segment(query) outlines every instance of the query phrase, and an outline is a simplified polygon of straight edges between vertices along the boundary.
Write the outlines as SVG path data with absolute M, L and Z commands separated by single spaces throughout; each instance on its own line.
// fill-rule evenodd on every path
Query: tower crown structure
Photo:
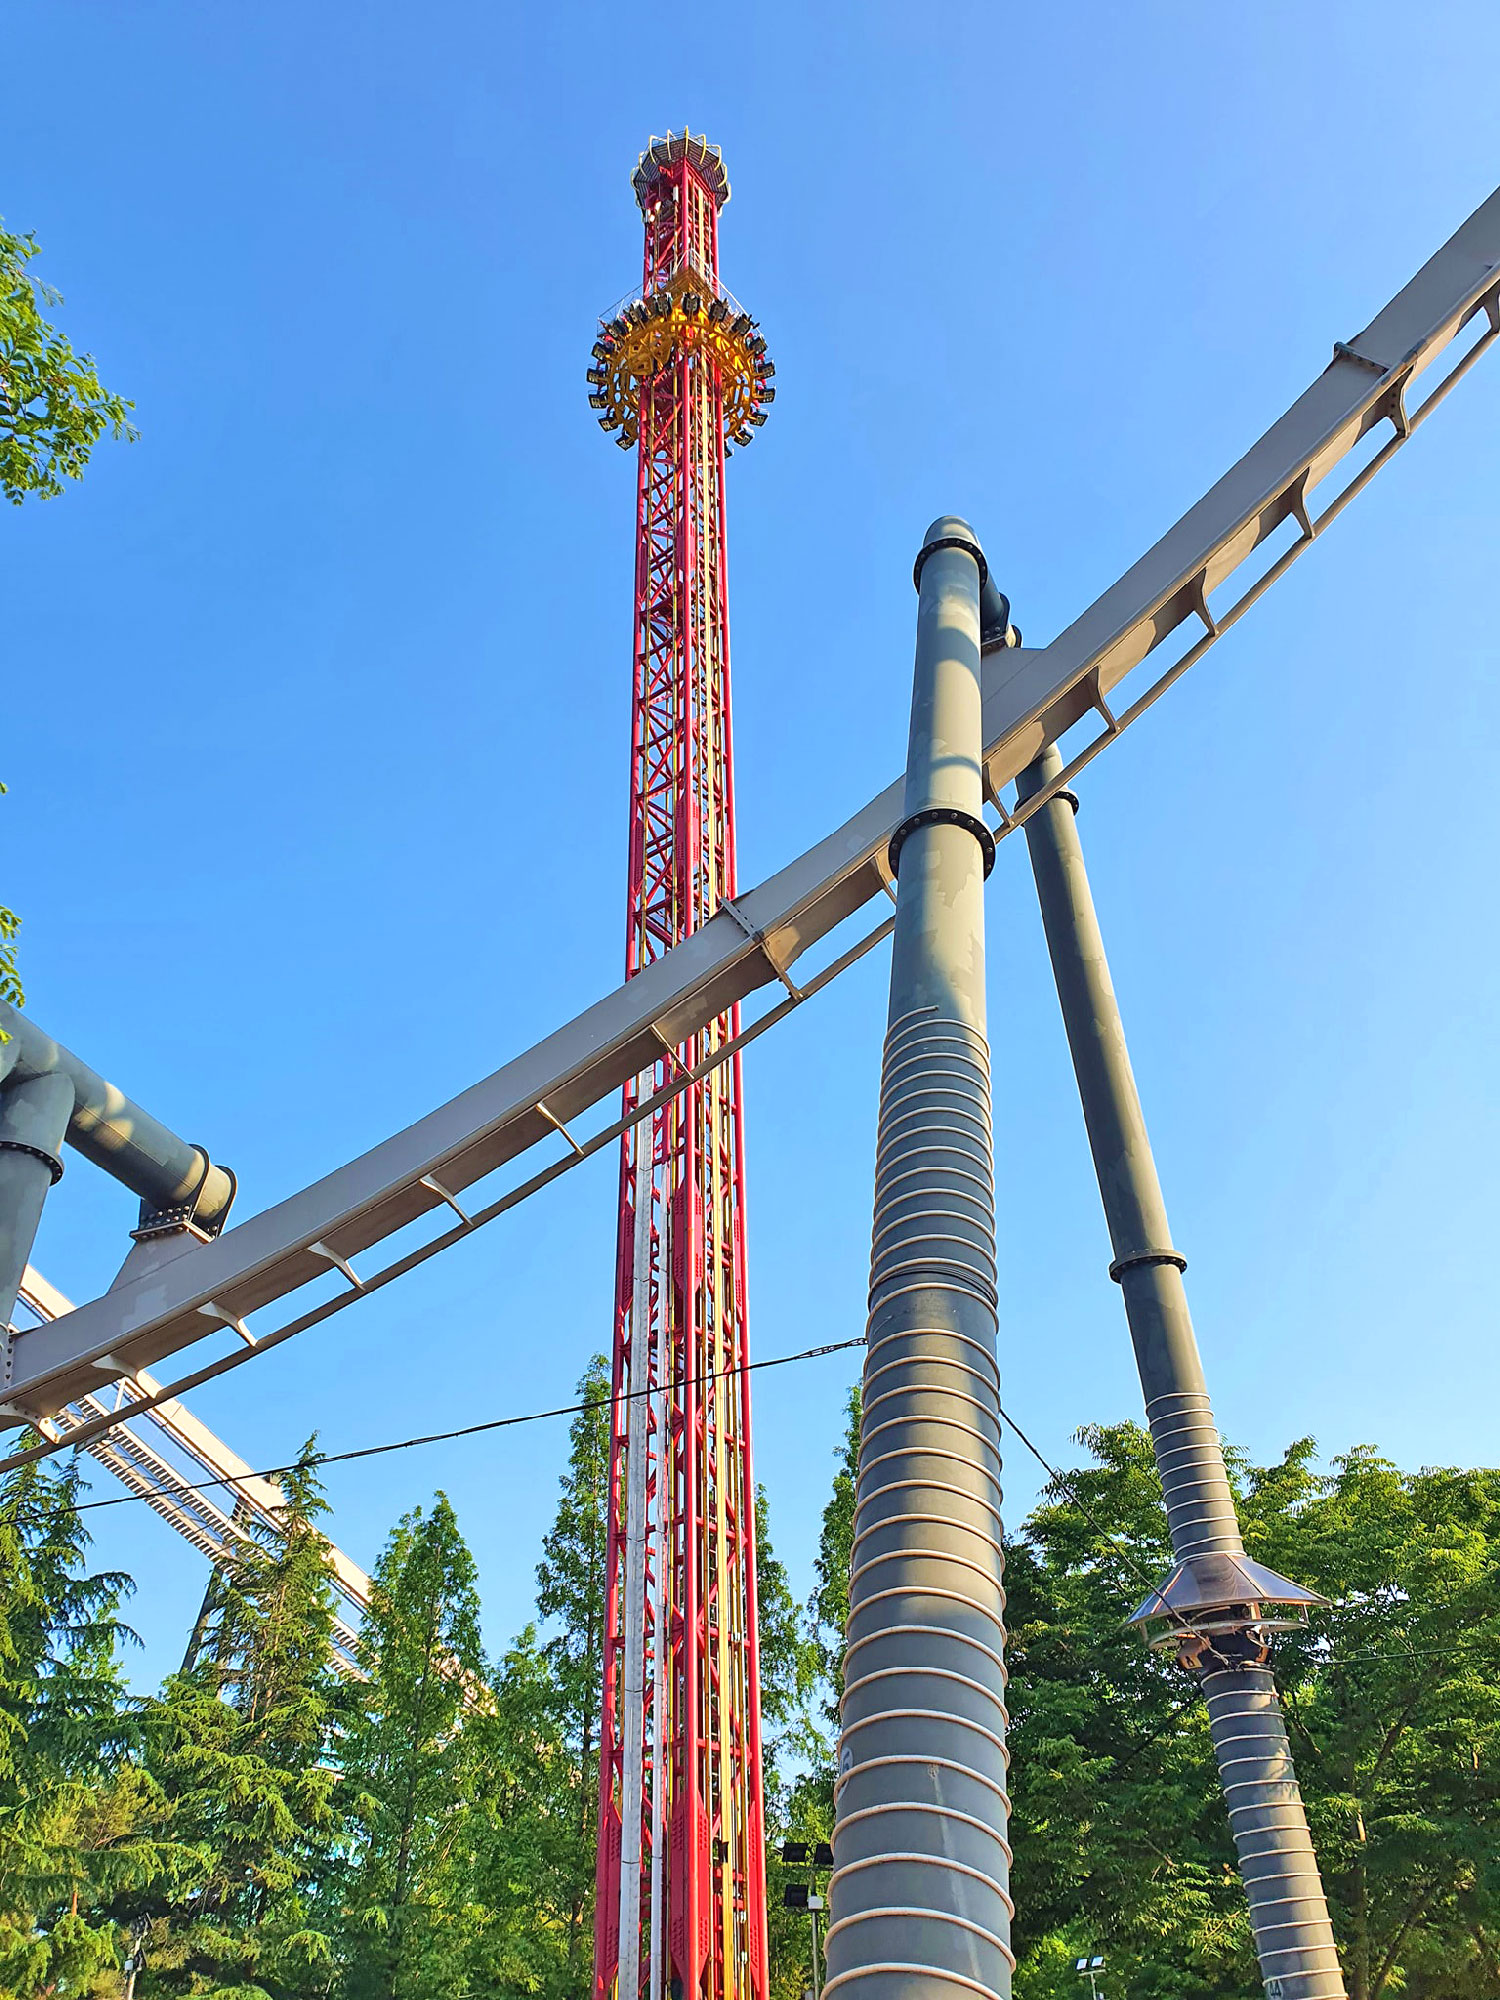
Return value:
M 594 1982 L 594 2000 L 765 2000 L 766 1910 L 745 1262 L 742 1083 L 738 1053 L 718 1056 L 739 1032 L 736 1008 L 638 1074 L 625 1089 L 614 1316 Z M 632 178 L 645 229 L 641 287 L 601 319 L 588 378 L 599 425 L 637 453 L 626 978 L 704 926 L 736 892 L 736 856 L 723 461 L 764 423 L 774 372 L 757 325 L 719 281 L 718 215 L 730 192 L 720 152 L 686 131 L 650 142 Z M 671 1095 L 684 1070 L 700 1079 Z
M 646 228 L 642 284 L 602 315 L 588 373 L 589 399 L 601 425 L 626 450 L 639 442 L 642 392 L 678 367 L 693 368 L 702 376 L 701 390 L 717 397 L 716 426 L 724 454 L 749 443 L 775 397 L 775 368 L 757 323 L 719 280 L 718 214 L 729 198 L 729 184 L 719 149 L 685 132 L 650 141 L 631 180 Z

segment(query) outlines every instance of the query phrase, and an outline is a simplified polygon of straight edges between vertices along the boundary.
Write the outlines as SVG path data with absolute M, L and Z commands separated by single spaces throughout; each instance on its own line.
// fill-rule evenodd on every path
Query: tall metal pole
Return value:
M 904 818 L 890 844 L 898 891 L 877 1153 L 869 1319 L 824 1993 L 848 2000 L 929 2000 L 936 1991 L 1009 1997 L 1011 1976 L 1008 1816 L 991 1101 L 985 1022 L 983 886 L 994 848 L 981 816 L 980 594 L 986 563 L 969 526 L 950 516 L 930 527 L 917 563 L 919 609 Z
M 1278 1610 L 1300 1613 L 1318 1598 L 1246 1558 L 1183 1285 L 1184 1260 L 1174 1249 L 1082 856 L 1072 795 L 1060 792 L 1026 821 L 1025 830 L 1047 941 L 1114 1254 L 1110 1273 L 1122 1290 L 1162 1484 L 1176 1567 L 1135 1615 L 1143 1625 L 1162 1620 L 1183 1664 L 1197 1673 L 1204 1692 L 1266 1991 L 1278 2000 L 1343 2000 L 1344 1983 L 1273 1677 L 1267 1662 Z M 1017 780 L 1018 803 L 1033 797 L 1063 769 L 1059 751 L 1051 745 Z

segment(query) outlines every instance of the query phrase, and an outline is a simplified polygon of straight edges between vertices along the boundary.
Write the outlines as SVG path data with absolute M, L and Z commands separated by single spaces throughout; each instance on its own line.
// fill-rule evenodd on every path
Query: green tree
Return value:
M 1331 1605 L 1277 1648 L 1277 1673 L 1353 2000 L 1491 2000 L 1500 1982 L 1500 1473 L 1441 1470 L 1404 1473 L 1366 1448 L 1347 1454 L 1320 1476 L 1306 1439 L 1267 1468 L 1231 1458 L 1246 1545 L 1257 1558 L 1324 1591 Z M 1168 1566 L 1167 1538 L 1148 1437 L 1128 1423 L 1082 1432 L 1094 1462 L 1048 1494 L 1008 1551 L 1016 1898 L 1021 2000 L 1050 1996 L 1061 1945 L 1109 1949 L 1115 1980 L 1140 2000 L 1215 2000 L 1258 1983 L 1203 1705 L 1187 1678 L 1146 1653 L 1122 1624 L 1134 1600 Z
M 342 1830 L 332 1745 L 346 1708 L 331 1659 L 333 1596 L 327 1546 L 316 1524 L 326 1509 L 312 1466 L 312 1439 L 297 1468 L 284 1477 L 280 1532 L 256 1532 L 227 1567 L 202 1650 L 192 1670 L 170 1678 L 148 1715 L 148 1766 L 161 1791 L 165 1832 L 199 1852 L 201 1863 L 187 1891 L 138 1898 L 128 1914 L 149 1921 L 142 1994 L 210 1994 L 238 2000 L 302 2000 L 330 1989 L 334 1970 L 333 1927 L 323 1891 Z
M 1375 2000 L 1398 1992 L 1440 2000 L 1500 1995 L 1500 1471 L 1439 1469 L 1406 1474 L 1367 1446 L 1351 1451 L 1323 1478 L 1310 1471 L 1312 1446 L 1304 1442 L 1279 1466 L 1251 1473 L 1248 1544 L 1259 1559 L 1286 1565 L 1334 1600 L 1306 1635 L 1283 1644 L 1279 1666 L 1292 1738 L 1343 1948 L 1351 2000 Z
M 0 904 L 0 999 L 18 1007 L 23 1006 L 25 997 L 14 948 L 21 921 L 14 911 Z M 0 1028 L 0 1043 L 11 1038 Z M 7 789 L 0 784 L 0 795 Z
M 1115 1983 L 1141 2000 L 1209 2000 L 1256 1988 L 1257 1976 L 1204 1712 L 1191 1679 L 1147 1651 L 1125 1621 L 1136 1603 L 1170 1567 L 1170 1551 L 1150 1440 L 1137 1426 L 1122 1425 L 1085 1433 L 1097 1460 L 1049 1493 L 1008 1546 L 1006 1564 L 1015 1943 L 1021 1962 L 1016 1991 L 1022 2000 L 1051 2000 L 1059 1974 L 1060 1941 L 1079 1951 L 1108 1948 Z
M 807 1881 L 807 1870 L 784 1866 L 779 1847 L 786 1838 L 814 1843 L 829 1840 L 833 1829 L 835 1752 L 842 1687 L 861 1416 L 861 1389 L 857 1383 L 848 1392 L 844 1430 L 835 1452 L 832 1491 L 823 1513 L 814 1568 L 815 1583 L 795 1641 L 785 1625 L 785 1608 L 773 1588 L 769 1627 L 763 1583 L 761 1611 L 763 1701 L 775 1722 L 774 1744 L 789 1768 L 767 1787 L 767 1886 L 770 1980 L 774 2000 L 799 2000 L 812 1974 L 809 1917 L 783 1908 L 783 1893 L 788 1881 Z M 773 1666 L 768 1677 L 763 1664 L 768 1652 Z
M 468 1950 L 470 1992 L 485 1995 L 534 1995 L 539 2000 L 572 2000 L 590 1987 L 592 1932 L 580 1933 L 580 1863 L 578 1824 L 582 1776 L 564 1730 L 565 1713 L 553 1667 L 532 1625 L 508 1649 L 496 1678 L 494 1708 L 469 1722 L 475 1741 L 476 1894 Z M 592 1850 L 587 1859 L 586 1897 L 592 1896 Z
M 120 1573 L 86 1573 L 88 1538 L 76 1506 L 81 1480 L 76 1462 L 57 1469 L 45 1462 L 23 1467 L 0 1482 L 0 1994 L 9 2000 L 58 1990 L 86 1993 L 119 1962 L 124 1937 L 109 1915 L 115 1899 L 134 1886 L 166 1877 L 178 1856 L 140 1831 L 140 1811 L 120 1809 L 142 1789 L 128 1758 L 138 1730 L 119 1675 L 118 1647 L 130 1634 L 118 1615 L 131 1581 Z
M 592 1920 L 597 1838 L 599 1733 L 603 1666 L 606 1535 L 610 1429 L 610 1369 L 605 1356 L 595 1355 L 577 1385 L 578 1398 L 587 1405 L 573 1419 L 556 1514 L 537 1571 L 537 1609 L 548 1635 L 541 1650 L 556 1689 L 561 1736 L 577 1775 L 572 1823 L 572 1886 L 568 1899 L 569 1960 L 581 1985 L 587 1981 L 592 1953 Z
M 817 1753 L 819 1742 L 809 1716 L 809 1705 L 818 1683 L 819 1656 L 789 1582 L 785 1567 L 775 1554 L 770 1531 L 768 1500 L 764 1486 L 756 1487 L 756 1558 L 757 1620 L 764 1783 L 769 1827 L 779 1819 L 775 1806 L 788 1779 L 790 1764 Z
M 377 1565 L 357 1656 L 366 1676 L 339 1755 L 355 1843 L 343 1897 L 345 1992 L 354 2000 L 424 2000 L 465 1991 L 468 1907 L 472 1894 L 472 1811 L 478 1731 L 467 1726 L 471 1712 L 491 1707 L 482 1652 L 474 1563 L 445 1494 L 438 1493 L 428 1514 L 416 1509 L 398 1522 Z
M 806 1870 L 788 1870 L 779 1858 L 782 1839 L 806 1836 L 798 1821 L 798 1787 L 804 1778 L 807 1759 L 819 1756 L 822 1746 L 810 1708 L 818 1683 L 819 1653 L 771 1540 L 766 1489 L 757 1488 L 757 1597 L 766 1835 L 768 1935 L 771 1991 L 776 2000 L 797 2000 L 807 1983 L 809 1952 L 807 1916 L 784 1909 L 783 1892 L 788 1880 L 805 1880 Z
M 62 478 L 80 478 L 93 447 L 107 428 L 119 439 L 138 436 L 127 416 L 134 405 L 102 387 L 91 356 L 75 354 L 69 342 L 45 318 L 42 310 L 62 303 L 61 296 L 28 269 L 41 250 L 33 235 L 8 232 L 0 222 L 0 492 L 16 506 L 30 495 L 50 498 L 62 492 Z M 14 948 L 21 918 L 0 904 L 0 999 L 21 1007 L 25 1000 Z M 0 1045 L 11 1038 L 0 1026 Z
M 0 227 L 0 491 L 16 506 L 29 496 L 54 497 L 62 491 L 63 478 L 79 479 L 95 444 L 107 429 L 117 438 L 134 439 L 137 434 L 127 418 L 133 404 L 103 387 L 91 356 L 75 354 L 68 340 L 47 321 L 42 310 L 63 303 L 59 294 L 31 273 L 30 266 L 41 250 L 33 234 L 16 235 Z

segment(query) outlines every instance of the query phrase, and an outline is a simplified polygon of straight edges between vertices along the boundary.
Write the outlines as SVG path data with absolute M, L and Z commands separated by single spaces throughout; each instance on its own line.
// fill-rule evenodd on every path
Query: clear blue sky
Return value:
M 632 495 L 629 465 L 592 424 L 582 384 L 595 312 L 636 281 L 640 231 L 627 176 L 650 133 L 688 121 L 723 146 L 735 191 L 722 228 L 724 278 L 761 318 L 779 368 L 774 420 L 731 468 L 731 562 L 743 880 L 759 880 L 894 775 L 903 753 L 914 611 L 910 560 L 927 520 L 950 508 L 975 521 L 1030 639 L 1055 634 L 1237 456 L 1491 189 L 1500 13 L 1455 3 L 1424 33 L 1396 6 L 785 6 L 684 15 L 654 49 L 646 16 L 588 6 L 23 1 L 9 11 L 2 212 L 42 238 L 64 325 L 138 407 L 139 444 L 101 448 L 82 488 L 0 520 L 6 588 L 0 891 L 20 908 L 34 1018 L 240 1173 L 242 1215 L 283 1196 L 451 1095 L 614 984 L 621 967 Z M 1494 1461 L 1497 1055 L 1495 614 L 1500 357 L 1490 358 L 1310 556 L 1080 787 L 1094 883 L 1223 1428 L 1260 1454 L 1310 1431 L 1328 1452 L 1370 1440 L 1404 1463 Z M 447 1258 L 195 1399 L 251 1460 L 277 1461 L 316 1426 L 331 1450 L 564 1399 L 610 1322 L 613 1165 L 593 1165 Z M 1078 1424 L 1135 1413 L 1139 1401 L 1023 852 L 1007 844 L 989 892 L 1006 1396 L 1042 1446 L 1067 1457 Z M 861 1331 L 884 958 L 846 979 L 748 1056 L 753 1341 L 763 1355 Z M 444 1484 L 480 1557 L 493 1645 L 524 1621 L 565 1440 L 556 1424 L 331 1475 L 338 1540 L 368 1564 L 396 1513 Z M 756 1452 L 781 1549 L 804 1591 L 851 1356 L 759 1379 Z M 146 1676 L 174 1660 L 202 1584 L 201 1562 L 140 1508 L 99 1515 L 98 1555 L 135 1570 Z M 131 1200 L 78 1161 L 50 1204 L 39 1262 L 74 1297 L 104 1286 L 127 1247 Z M 1010 1464 L 1012 1518 L 1036 1492 L 1032 1465 Z

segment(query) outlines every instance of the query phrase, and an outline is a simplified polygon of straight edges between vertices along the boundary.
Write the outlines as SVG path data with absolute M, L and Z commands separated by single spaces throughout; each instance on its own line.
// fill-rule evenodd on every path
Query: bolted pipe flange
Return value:
M 989 574 L 986 559 L 977 541 L 968 536 L 948 535 L 926 542 L 919 551 L 914 563 L 913 578 L 914 587 L 920 590 L 921 574 L 927 560 L 933 553 L 943 549 L 961 549 L 972 556 L 979 568 L 981 588 L 987 582 Z
M 888 862 L 893 877 L 899 877 L 899 857 L 908 837 L 922 827 L 937 824 L 956 825 L 972 833 L 980 845 L 984 858 L 984 875 L 987 880 L 995 864 L 996 845 L 992 834 L 982 818 L 954 807 L 930 807 L 909 816 L 892 834 L 887 851 Z
M 1112 1262 L 1108 1268 L 1108 1276 L 1119 1285 L 1125 1272 L 1135 1268 L 1157 1265 L 1172 1265 L 1181 1273 L 1186 1273 L 1187 1259 L 1174 1249 L 1148 1249 L 1130 1253 Z
M 64 1175 L 64 1163 L 60 1157 L 43 1147 L 12 1139 L 0 1137 L 0 1151 L 13 1151 L 36 1158 L 48 1166 L 51 1176 L 51 1183 L 54 1187 Z

